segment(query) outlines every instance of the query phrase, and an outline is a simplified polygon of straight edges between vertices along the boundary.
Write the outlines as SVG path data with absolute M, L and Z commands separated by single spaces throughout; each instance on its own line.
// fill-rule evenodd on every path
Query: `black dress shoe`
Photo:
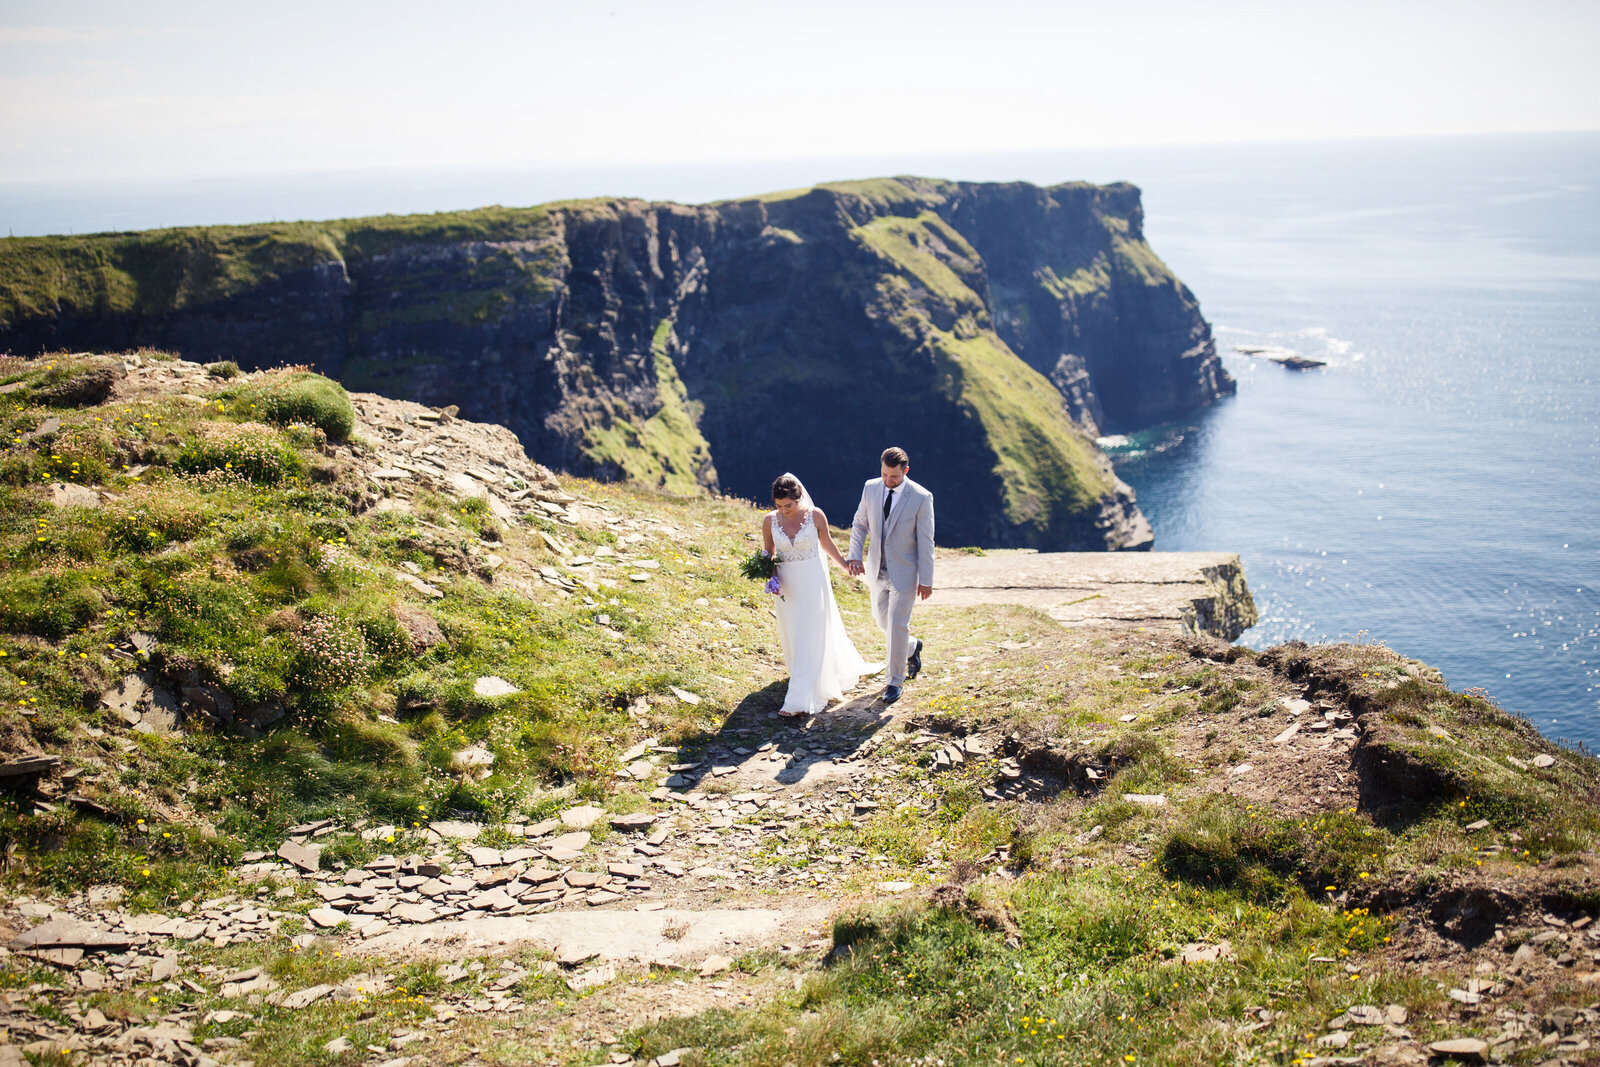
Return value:
M 882 702 L 887 705 L 898 701 L 902 694 L 902 687 L 895 685 L 888 685 L 882 695 Z
M 921 671 L 921 654 L 923 647 L 923 642 L 917 638 L 915 647 L 907 661 L 907 680 L 914 680 Z

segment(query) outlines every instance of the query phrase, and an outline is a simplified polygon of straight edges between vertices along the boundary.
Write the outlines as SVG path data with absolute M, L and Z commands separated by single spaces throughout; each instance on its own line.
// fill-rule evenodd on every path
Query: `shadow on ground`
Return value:
M 882 686 L 879 678 L 867 678 L 843 700 L 820 713 L 802 718 L 786 719 L 777 717 L 788 683 L 781 679 L 748 694 L 728 714 L 720 726 L 682 744 L 677 755 L 677 763 L 695 765 L 677 773 L 667 788 L 686 793 L 724 779 L 742 785 L 765 781 L 784 787 L 827 778 L 832 767 L 855 760 L 864 744 L 892 720 L 892 707 L 881 703 Z

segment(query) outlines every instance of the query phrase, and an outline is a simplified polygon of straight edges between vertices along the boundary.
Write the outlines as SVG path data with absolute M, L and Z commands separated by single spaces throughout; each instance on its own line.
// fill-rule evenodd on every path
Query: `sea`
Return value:
M 1134 487 L 1162 550 L 1225 549 L 1240 553 L 1261 618 L 1240 640 L 1257 649 L 1289 640 L 1378 642 L 1439 668 L 1455 689 L 1482 688 L 1503 707 L 1528 715 L 1546 736 L 1600 747 L 1600 137 L 1585 135 L 1296 146 L 1292 151 L 1249 150 L 1210 158 L 1180 174 L 1162 173 L 1147 186 L 1148 236 L 1156 249 L 1199 298 L 1239 393 L 1196 417 L 1109 442 L 1120 476 Z M 1297 371 L 1274 361 L 1292 354 L 1325 364 Z
M 1240 553 L 1261 620 L 1239 640 L 1256 649 L 1290 640 L 1379 642 L 1440 669 L 1455 689 L 1481 689 L 1505 708 L 1529 716 L 1547 737 L 1600 748 L 1600 133 L 1574 133 L 1111 149 L 1042 153 L 765 161 L 641 168 L 469 168 L 250 176 L 202 180 L 0 186 L 0 225 L 16 235 L 411 212 L 611 194 L 698 202 L 840 178 L 910 173 L 984 180 L 1129 180 L 1143 187 L 1148 240 L 1198 298 L 1239 392 L 1190 418 L 1103 442 L 1154 527 L 1157 550 L 1225 550 Z M 1275 361 L 1293 355 L 1321 364 L 1297 371 Z

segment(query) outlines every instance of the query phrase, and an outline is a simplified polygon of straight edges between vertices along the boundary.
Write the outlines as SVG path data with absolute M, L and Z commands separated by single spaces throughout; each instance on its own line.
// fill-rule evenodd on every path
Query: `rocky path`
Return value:
M 861 843 L 887 812 L 930 818 L 938 805 L 927 783 L 944 774 L 972 782 L 986 803 L 1021 801 L 1024 810 L 1057 812 L 1091 799 L 1114 771 L 1098 742 L 1117 725 L 1095 723 L 1065 736 L 948 722 L 925 709 L 888 711 L 866 687 L 840 709 L 799 726 L 778 722 L 759 701 L 740 706 L 713 740 L 692 751 L 643 741 L 627 754 L 619 775 L 654 788 L 646 808 L 616 812 L 575 800 L 548 819 L 495 826 L 441 821 L 409 829 L 311 824 L 297 827 L 274 855 L 255 855 L 238 872 L 239 891 L 167 914 L 128 914 L 114 889 L 54 900 L 17 899 L 0 916 L 10 953 L 50 975 L 0 994 L 0 1031 L 31 1056 L 79 1048 L 94 1063 L 247 1063 L 238 1051 L 260 1019 L 342 1003 L 391 1003 L 411 966 L 429 960 L 441 985 L 427 993 L 423 1016 L 393 1023 L 362 1047 L 329 1051 L 392 1067 L 442 1061 L 495 1062 L 471 1052 L 487 1033 L 545 1047 L 552 1061 L 577 1048 L 604 1046 L 644 1020 L 770 997 L 774 979 L 740 960 L 787 957 L 801 974 L 825 957 L 832 917 L 852 902 L 893 898 L 953 879 L 949 858 L 936 848 L 910 870 Z M 1466 1017 L 1493 1016 L 1494 1037 L 1430 1049 L 1389 1006 L 1354 1005 L 1314 1039 L 1323 1062 L 1422 1062 L 1431 1054 L 1546 1056 L 1535 1062 L 1578 1063 L 1600 1025 L 1600 1012 L 1580 1009 L 1528 1010 L 1543 988 L 1576 981 L 1600 987 L 1600 932 L 1588 915 L 1544 915 L 1514 953 L 1497 937 L 1467 955 L 1415 928 L 1407 958 L 1435 967 Z M 1350 767 L 1359 736 L 1345 707 L 1243 663 L 1230 676 L 1262 682 L 1261 705 L 1245 714 L 1204 714 L 1158 727 L 1193 775 L 1184 792 L 1231 791 L 1274 811 L 1308 815 L 1356 806 L 1362 797 Z M 1026 673 L 1028 656 L 1066 656 L 1079 642 L 1099 641 L 1106 674 L 1122 674 L 1130 655 L 1185 646 L 1134 631 L 1108 649 L 1101 630 L 1079 635 L 1066 629 L 930 662 L 926 686 L 945 691 L 1006 665 Z M 312 980 L 273 966 L 235 966 L 224 955 L 286 940 L 301 952 L 352 960 L 340 975 Z M 1093 829 L 1051 862 L 1141 864 L 1150 857 L 1142 847 L 1102 848 Z M 393 848 L 360 867 L 323 869 L 322 849 L 351 833 Z M 89 997 L 117 991 L 171 1006 L 133 1025 L 86 1004 Z M 1169 670 L 1136 676 L 1151 688 L 1182 694 L 1185 663 L 1209 646 L 1195 646 Z M 1007 859 L 1003 844 L 962 875 L 1004 876 Z M 1162 808 L 1165 794 L 1125 794 L 1128 802 Z

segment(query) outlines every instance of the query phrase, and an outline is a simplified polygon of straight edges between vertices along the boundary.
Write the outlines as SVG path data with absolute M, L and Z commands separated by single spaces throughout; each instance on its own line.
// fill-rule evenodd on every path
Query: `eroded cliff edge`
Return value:
M 534 455 L 563 470 L 605 478 L 624 476 L 680 492 L 704 485 L 760 499 L 775 472 L 793 466 L 836 519 L 844 519 L 884 443 L 905 444 L 922 470 L 937 472 L 942 543 L 1094 550 L 1149 547 L 1151 530 L 1092 436 L 1169 419 L 1233 391 L 1194 298 L 1145 244 L 1138 190 L 1132 186 L 981 184 L 906 178 L 843 183 L 699 207 L 614 199 L 452 214 L 0 241 L 0 348 L 17 353 L 152 346 L 201 360 L 234 359 L 246 368 L 305 362 L 353 387 L 434 405 L 458 404 L 466 417 L 509 425 Z

